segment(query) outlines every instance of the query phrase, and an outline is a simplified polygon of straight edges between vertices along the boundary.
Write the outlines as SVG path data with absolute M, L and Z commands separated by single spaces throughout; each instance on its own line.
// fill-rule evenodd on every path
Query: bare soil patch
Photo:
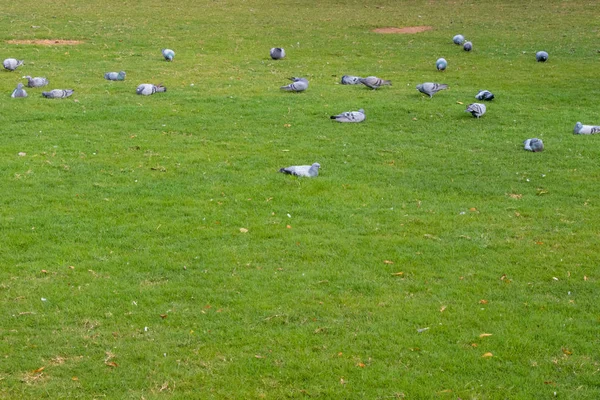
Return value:
M 52 39 L 41 39 L 37 40 L 9 40 L 5 43 L 12 44 L 29 44 L 49 46 L 60 45 L 75 45 L 82 44 L 84 41 L 76 40 Z
M 414 34 L 430 30 L 432 29 L 432 26 L 414 26 L 412 27 L 404 27 L 400 28 L 394 27 L 388 27 L 373 29 L 373 32 L 377 33 L 386 34 Z

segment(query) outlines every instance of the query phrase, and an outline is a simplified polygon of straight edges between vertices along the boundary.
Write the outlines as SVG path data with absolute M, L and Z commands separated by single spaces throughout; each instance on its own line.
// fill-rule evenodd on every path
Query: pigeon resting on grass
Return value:
M 293 78 L 287 78 L 293 81 L 291 84 L 284 86 L 280 88 L 284 90 L 287 91 L 299 92 L 303 91 L 307 89 L 309 84 L 308 80 L 305 78 L 291 77 Z
M 476 96 L 475 97 L 476 99 L 481 100 L 490 101 L 494 99 L 494 96 L 490 91 L 486 90 L 480 90 Z
M 285 51 L 283 48 L 279 48 L 277 47 L 275 48 L 271 48 L 270 51 L 270 55 L 272 59 L 276 60 L 281 59 L 285 57 Z
M 574 129 L 574 134 L 587 135 L 600 133 L 600 126 L 587 125 L 583 125 L 581 122 L 577 122 Z
M 484 104 L 478 103 L 474 103 L 469 105 L 465 111 L 471 113 L 474 117 L 479 118 L 486 112 L 486 107 Z
M 536 60 L 539 62 L 544 62 L 548 60 L 548 53 L 544 51 L 538 51 L 536 54 Z
M 25 60 L 19 60 L 12 58 L 8 58 L 3 61 L 3 64 L 4 68 L 10 71 L 14 71 L 19 66 L 23 65 L 24 61 Z
M 68 97 L 72 95 L 74 91 L 73 89 L 64 89 L 66 90 L 60 89 L 55 89 L 48 92 L 42 92 L 42 95 L 46 98 L 64 98 Z
M 356 76 L 344 75 L 341 80 L 341 84 L 346 85 L 354 85 L 361 84 L 361 81 L 359 81 L 363 78 Z
M 425 83 L 417 85 L 416 87 L 419 92 L 429 95 L 429 97 L 431 97 L 436 93 L 441 90 L 447 89 L 449 85 L 445 84 L 441 84 L 429 82 L 425 82 Z
M 304 177 L 314 177 L 318 176 L 318 171 L 320 167 L 320 163 L 315 163 L 310 166 L 307 165 L 303 166 L 292 166 L 280 169 L 279 172 L 292 175 Z
M 169 49 L 162 49 L 162 54 L 166 61 L 173 61 L 174 55 L 175 57 L 175 53 L 173 50 Z
M 392 86 L 391 81 L 382 79 L 374 76 L 370 76 L 365 78 L 360 78 L 359 81 L 366 86 L 372 89 L 376 89 L 384 85 L 388 85 Z
M 453 42 L 457 45 L 462 45 L 465 40 L 464 36 L 460 34 L 458 34 L 453 37 Z
M 472 44 L 469 40 L 469 42 L 464 43 L 463 48 L 464 50 L 468 52 L 472 50 Z
M 436 68 L 440 71 L 444 71 L 447 67 L 447 61 L 443 58 L 439 58 L 436 62 Z
M 27 79 L 27 87 L 31 87 L 33 88 L 40 87 L 48 85 L 48 79 L 41 77 L 37 76 L 33 78 L 29 76 L 25 76 L 24 78 Z
M 333 116 L 329 118 L 334 119 L 339 122 L 343 122 L 356 123 L 364 121 L 366 117 L 364 110 L 362 108 L 357 111 L 344 112 L 340 114 Z
M 524 149 L 529 151 L 536 152 L 540 152 L 544 150 L 544 146 L 542 140 L 541 140 L 537 138 L 530 138 L 532 139 L 527 139 L 523 142 L 524 144 Z
M 119 72 L 109 72 L 104 75 L 104 78 L 107 80 L 117 81 L 121 81 L 125 80 L 126 74 L 126 72 L 125 71 L 121 71 Z
M 162 86 L 161 84 L 157 85 L 151 84 L 141 84 L 137 87 L 136 92 L 136 94 L 141 95 L 148 96 L 158 92 L 166 92 L 167 88 Z
M 27 97 L 27 93 L 26 92 L 23 88 L 23 84 L 22 83 L 18 83 L 17 88 L 12 92 L 11 96 L 12 98 L 16 98 Z

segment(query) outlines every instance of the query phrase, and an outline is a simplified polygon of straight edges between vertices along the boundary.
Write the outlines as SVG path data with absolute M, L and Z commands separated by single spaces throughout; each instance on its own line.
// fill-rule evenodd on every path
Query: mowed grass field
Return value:
M 600 399 L 599 227 L 600 223 L 600 137 L 572 135 L 574 123 L 598 124 L 599 5 L 592 1 L 367 1 L 112 1 L 35 2 L 28 0 L 2 4 L 1 57 L 26 61 L 16 72 L 0 71 L 0 385 L 0 398 L 242 399 L 246 398 L 417 399 Z M 48 77 L 51 89 L 76 89 L 72 98 L 44 100 L 39 89 L 26 88 L 29 98 L 12 100 L 10 94 L 23 75 Z M 390 79 L 394 85 L 376 90 L 338 84 L 344 74 Z M 480 88 L 497 95 L 479 121 L 463 111 Z M 278 173 L 280 167 L 315 163 L 322 165 L 318 178 L 300 179 Z M 328 116 L 364 107 L 368 119 L 362 124 L 337 124 Z M 426 25 L 433 30 L 411 35 L 373 34 L 372 28 Z M 307 77 L 311 86 L 302 94 L 281 92 L 289 76 Z M 414 89 L 426 81 L 445 83 L 451 87 L 430 99 Z M 134 94 L 138 83 L 164 83 L 168 92 L 145 97 Z M 8 40 L 79 39 L 79 45 L 11 44 Z M 541 137 L 547 149 L 540 154 L 523 151 L 523 139 Z M 469 54 L 451 42 L 459 32 L 474 44 Z M 283 46 L 288 56 L 279 62 L 269 59 L 269 48 Z M 104 72 L 126 70 L 124 82 L 106 82 Z M 446 72 L 435 71 L 435 60 L 441 56 L 449 60 Z M 173 63 L 162 60 L 162 47 L 177 52 Z M 534 61 L 538 49 L 550 52 L 547 64 Z

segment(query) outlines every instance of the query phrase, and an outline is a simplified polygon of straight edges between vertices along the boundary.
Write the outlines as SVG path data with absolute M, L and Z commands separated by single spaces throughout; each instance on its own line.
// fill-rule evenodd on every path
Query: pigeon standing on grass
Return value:
M 42 92 L 42 95 L 46 98 L 64 98 L 68 97 L 72 95 L 74 91 L 73 89 L 64 89 L 66 90 L 60 89 L 55 89 L 48 92 Z
M 27 97 L 27 93 L 26 92 L 23 88 L 23 84 L 19 82 L 15 90 L 12 92 L 11 97 L 14 98 L 22 98 Z
M 475 97 L 476 99 L 481 100 L 490 101 L 494 99 L 494 94 L 487 90 L 480 90 L 476 96 Z
M 300 166 L 292 166 L 280 169 L 279 172 L 286 173 L 284 174 L 289 174 L 302 177 L 314 177 L 318 176 L 318 171 L 320 167 L 320 163 L 315 163 L 309 166 L 308 165 Z
M 436 62 L 436 68 L 440 71 L 444 71 L 447 67 L 447 61 L 443 58 L 439 58 Z
M 175 53 L 173 50 L 169 49 L 162 49 L 162 54 L 166 61 L 173 61 L 175 54 Z
M 600 126 L 587 125 L 583 125 L 581 122 L 577 122 L 574 128 L 573 134 L 587 135 L 600 133 Z
M 544 146 L 542 140 L 537 138 L 530 138 L 532 139 L 527 139 L 523 142 L 524 144 L 524 149 L 529 151 L 536 152 L 540 152 L 544 150 Z
M 36 77 L 32 78 L 31 76 L 25 76 L 25 77 L 28 81 L 27 86 L 31 88 L 33 88 L 47 86 L 49 83 L 48 79 L 44 77 Z
M 453 39 L 454 44 L 459 45 L 463 44 L 463 43 L 465 40 L 464 36 L 460 34 L 458 34 L 454 36 Z
M 287 78 L 293 81 L 291 84 L 285 86 L 281 86 L 281 89 L 286 91 L 301 92 L 307 89 L 309 84 L 308 80 L 305 78 L 294 77 L 290 78 Z
M 19 60 L 12 58 L 8 58 L 3 61 L 3 65 L 6 70 L 13 71 L 18 67 L 24 64 L 24 60 Z
M 275 48 L 271 48 L 270 51 L 270 55 L 272 59 L 276 60 L 283 59 L 285 56 L 285 50 L 282 48 L 277 47 Z
M 416 89 L 422 93 L 429 95 L 430 98 L 436 93 L 441 90 L 447 89 L 449 85 L 445 84 L 441 84 L 429 82 L 425 82 L 425 83 L 417 85 Z
M 343 122 L 356 123 L 364 121 L 366 117 L 364 110 L 362 108 L 357 111 L 344 112 L 330 117 L 332 119 L 334 119 L 339 122 Z
M 463 47 L 464 51 L 467 51 L 468 52 L 472 50 L 472 46 L 473 47 L 471 42 L 469 41 L 465 43 L 464 43 Z
M 354 85 L 361 84 L 361 77 L 348 75 L 344 75 L 341 80 L 341 84 L 346 85 Z
M 125 71 L 122 71 L 118 72 L 109 72 L 104 75 L 104 78 L 107 80 L 118 81 L 124 81 L 126 76 L 126 72 Z
M 157 85 L 151 84 L 140 84 L 137 88 L 136 90 L 136 94 L 141 95 L 147 96 L 160 92 L 166 92 L 167 88 L 162 86 L 161 84 Z
M 360 78 L 359 81 L 366 86 L 372 89 L 376 89 L 384 85 L 388 85 L 392 86 L 391 81 L 382 79 L 374 76 L 370 76 L 365 78 Z
M 469 105 L 465 111 L 471 113 L 474 117 L 479 118 L 486 112 L 486 107 L 484 104 L 478 103 L 474 103 Z
M 536 60 L 539 62 L 544 62 L 548 60 L 548 53 L 545 51 L 538 51 L 536 54 Z

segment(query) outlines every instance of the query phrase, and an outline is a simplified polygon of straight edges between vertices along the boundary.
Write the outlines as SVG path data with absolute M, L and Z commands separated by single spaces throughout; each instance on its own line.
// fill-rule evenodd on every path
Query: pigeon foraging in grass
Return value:
M 125 71 L 122 71 L 118 72 L 111 72 L 105 73 L 104 77 L 106 80 L 119 81 L 124 81 L 126 76 L 126 72 Z
M 19 60 L 12 58 L 8 58 L 3 61 L 3 65 L 6 70 L 13 71 L 18 67 L 24 64 L 24 60 Z
M 475 97 L 476 99 L 481 100 L 490 101 L 494 99 L 494 94 L 487 90 L 480 90 L 476 96 Z
M 305 78 L 294 77 L 290 78 L 287 78 L 293 81 L 291 84 L 285 86 L 281 86 L 280 90 L 281 89 L 286 91 L 301 92 L 307 89 L 309 84 L 308 80 Z
M 436 66 L 437 70 L 442 71 L 444 71 L 447 67 L 447 61 L 443 58 L 439 58 L 436 62 Z
M 18 84 L 14 91 L 12 92 L 11 97 L 14 98 L 22 98 L 27 97 L 27 93 L 26 92 L 23 88 L 23 84 L 22 83 L 18 83 Z
M 429 95 L 430 99 L 436 92 L 449 88 L 447 84 L 441 84 L 429 82 L 425 82 L 425 83 L 417 85 L 416 89 L 422 93 Z
M 453 43 L 457 45 L 462 45 L 465 40 L 464 36 L 460 34 L 458 34 L 453 37 Z
M 535 138 L 530 138 L 532 139 L 527 139 L 523 142 L 525 150 L 535 152 L 540 152 L 544 150 L 544 145 L 541 139 Z
M 275 48 L 271 48 L 270 51 L 270 55 L 272 59 L 276 60 L 283 59 L 285 56 L 285 50 L 282 48 L 277 47 Z
M 154 94 L 154 93 L 165 92 L 167 91 L 167 88 L 162 86 L 163 85 L 145 84 L 141 84 L 137 87 L 136 92 L 136 94 L 141 95 L 148 96 Z
M 471 42 L 469 41 L 465 43 L 464 42 L 463 49 L 468 52 L 472 50 L 472 46 L 473 47 Z
M 486 107 L 484 104 L 478 103 L 474 103 L 469 105 L 465 111 L 471 113 L 474 117 L 479 118 L 486 112 Z
M 173 50 L 169 49 L 162 49 L 162 54 L 166 61 L 173 61 L 175 54 L 175 53 Z
M 28 81 L 27 86 L 33 88 L 47 86 L 49 82 L 47 78 L 43 77 L 36 77 L 32 78 L 31 76 L 25 76 L 25 77 Z
M 42 95 L 46 98 L 64 98 L 68 97 L 72 95 L 74 91 L 73 89 L 55 89 L 48 92 L 42 92 Z
M 574 128 L 573 134 L 585 135 L 596 134 L 600 133 L 600 126 L 587 125 L 583 125 L 581 122 L 577 122 Z
M 283 173 L 303 177 L 314 177 L 318 176 L 318 171 L 320 167 L 320 163 L 315 163 L 309 166 L 308 165 L 300 166 L 293 166 L 282 168 L 278 171 Z
M 362 108 L 357 111 L 353 111 L 345 112 L 330 117 L 331 119 L 335 119 L 336 121 L 341 122 L 356 123 L 364 121 L 366 117 L 364 110 Z
M 538 51 L 536 54 L 536 60 L 539 62 L 544 62 L 548 60 L 548 53 L 545 51 Z
M 392 86 L 391 81 L 382 79 L 374 76 L 370 76 L 368 77 L 359 79 L 360 83 L 361 83 L 368 87 L 372 89 L 376 89 L 380 87 L 381 86 L 388 85 Z
M 361 84 L 361 77 L 348 75 L 344 75 L 341 79 L 341 84 L 346 85 L 354 85 Z

